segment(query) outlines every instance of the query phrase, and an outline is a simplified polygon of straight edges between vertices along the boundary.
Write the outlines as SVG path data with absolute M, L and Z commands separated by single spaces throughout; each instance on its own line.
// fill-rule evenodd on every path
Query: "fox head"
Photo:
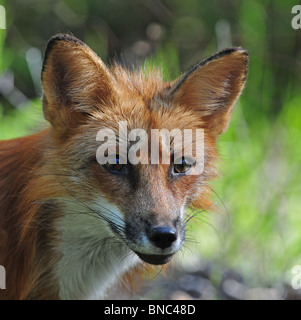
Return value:
M 45 117 L 51 124 L 51 135 L 54 147 L 48 149 L 51 156 L 48 162 L 48 169 L 55 174 L 52 183 L 57 184 L 55 199 L 62 199 L 62 210 L 70 213 L 70 218 L 63 228 L 66 240 L 75 245 L 80 237 L 94 246 L 104 246 L 104 241 L 113 243 L 109 250 L 122 246 L 127 253 L 138 257 L 145 262 L 154 265 L 167 263 L 182 246 L 185 238 L 185 210 L 189 208 L 208 209 L 210 205 L 207 182 L 217 176 L 214 164 L 217 156 L 216 143 L 218 136 L 226 130 L 230 121 L 233 107 L 244 86 L 248 68 L 248 52 L 241 48 L 226 49 L 197 64 L 173 82 L 164 82 L 159 71 L 145 72 L 130 72 L 117 65 L 109 68 L 86 44 L 71 35 L 62 34 L 52 37 L 47 46 L 42 72 L 43 106 Z M 198 174 L 193 174 L 194 164 L 186 162 L 185 155 L 177 162 L 151 164 L 149 156 L 147 163 L 123 163 L 117 150 L 112 163 L 99 164 L 95 156 L 100 144 L 96 137 L 100 129 L 110 129 L 116 135 L 116 143 L 112 148 L 118 147 L 121 141 L 119 127 L 121 121 L 126 121 L 128 131 L 141 129 L 148 134 L 150 139 L 152 129 L 166 129 L 170 131 L 178 129 L 182 132 L 186 129 L 204 129 L 204 169 Z M 151 148 L 140 149 L 140 157 L 150 155 Z M 164 143 L 159 143 L 159 152 L 162 156 Z M 67 235 L 67 228 L 74 229 Z M 131 145 L 127 140 L 126 144 L 129 149 Z

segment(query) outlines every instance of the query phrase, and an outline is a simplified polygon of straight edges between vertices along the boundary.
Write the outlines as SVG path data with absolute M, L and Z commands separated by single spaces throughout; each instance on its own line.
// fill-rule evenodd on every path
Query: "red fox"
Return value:
M 58 34 L 50 39 L 46 49 L 41 76 L 43 91 L 43 112 L 50 125 L 48 129 L 36 134 L 0 143 L 0 265 L 6 269 L 6 290 L 0 290 L 0 299 L 104 299 L 109 289 L 130 273 L 134 279 L 137 268 L 140 264 L 160 265 L 167 264 L 182 247 L 185 237 L 185 211 L 189 208 L 206 209 L 210 207 L 210 189 L 207 183 L 218 175 L 214 164 L 218 156 L 216 145 L 218 136 L 226 130 L 230 121 L 233 107 L 245 84 L 248 68 L 248 52 L 241 48 L 226 49 L 200 62 L 173 82 L 163 82 L 160 71 L 130 71 L 116 64 L 110 68 L 83 42 L 68 34 Z M 195 167 L 183 157 L 179 163 L 137 164 L 123 163 L 117 152 L 112 162 L 99 164 L 95 154 L 100 144 L 96 138 L 100 128 L 108 128 L 116 134 L 118 146 L 118 125 L 121 121 L 127 121 L 128 130 L 139 128 L 150 134 L 150 129 L 204 129 L 204 168 L 200 174 L 189 174 Z M 162 142 L 159 147 L 162 153 Z

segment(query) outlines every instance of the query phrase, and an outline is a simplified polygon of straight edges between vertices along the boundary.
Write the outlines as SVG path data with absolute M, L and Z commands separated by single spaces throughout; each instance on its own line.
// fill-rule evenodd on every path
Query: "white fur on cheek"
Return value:
M 57 227 L 58 231 L 61 236 L 61 244 L 59 250 L 62 256 L 57 266 L 57 273 L 60 290 L 60 297 L 63 299 L 99 299 L 105 297 L 107 289 L 125 272 L 136 264 L 139 260 L 135 254 L 130 251 L 126 244 L 113 233 L 108 224 L 107 220 L 111 221 L 121 227 L 123 223 L 122 214 L 117 207 L 107 202 L 102 196 L 91 203 L 82 203 L 74 201 L 62 200 L 65 208 L 63 218 Z M 101 215 L 105 216 L 105 219 L 101 218 Z

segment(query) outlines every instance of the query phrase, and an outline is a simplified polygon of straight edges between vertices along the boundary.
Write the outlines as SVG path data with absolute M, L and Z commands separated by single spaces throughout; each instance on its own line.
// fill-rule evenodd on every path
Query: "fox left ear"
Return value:
M 47 46 L 42 70 L 43 102 L 43 108 L 45 117 L 52 125 L 56 132 L 63 134 L 71 127 L 76 126 L 81 120 L 85 119 L 85 115 L 92 113 L 96 107 L 104 106 L 110 102 L 114 101 L 115 94 L 114 85 L 114 79 L 109 70 L 98 56 L 84 43 L 75 37 L 68 34 L 58 34 L 50 39 Z
M 172 84 L 167 93 L 168 99 L 177 105 L 181 105 L 199 114 L 204 121 L 204 126 L 210 131 L 212 135 L 217 136 L 226 130 L 231 119 L 233 107 L 243 88 L 247 77 L 249 57 L 247 50 L 240 48 L 226 49 L 204 60 L 190 69 L 187 73 L 182 76 Z

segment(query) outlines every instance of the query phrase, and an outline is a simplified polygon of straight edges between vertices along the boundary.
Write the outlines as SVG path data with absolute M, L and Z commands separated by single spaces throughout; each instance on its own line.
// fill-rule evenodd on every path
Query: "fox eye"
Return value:
M 193 164 L 188 163 L 188 162 L 183 156 L 182 159 L 179 161 L 175 161 L 181 163 L 175 163 L 173 169 L 175 174 L 185 174 L 189 172 L 190 172 L 191 168 L 192 168 Z
M 124 164 L 120 164 L 119 157 L 120 156 L 116 155 L 115 162 L 116 163 L 109 163 L 109 162 L 103 165 L 104 168 L 110 172 L 115 173 L 124 173 L 126 170 L 126 165 Z

